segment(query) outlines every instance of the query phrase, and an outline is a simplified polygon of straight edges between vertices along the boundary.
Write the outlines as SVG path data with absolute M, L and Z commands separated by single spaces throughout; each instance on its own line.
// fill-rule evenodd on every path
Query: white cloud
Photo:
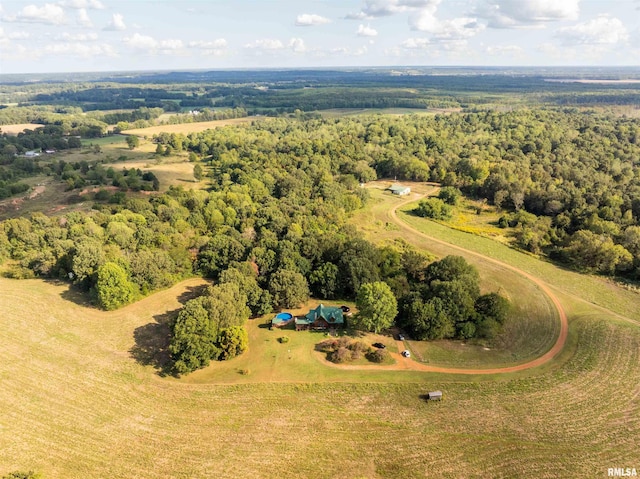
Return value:
M 467 17 L 461 17 L 445 20 L 440 20 L 436 15 L 439 1 L 430 4 L 430 5 L 412 13 L 409 18 L 410 29 L 431 34 L 431 42 L 460 42 L 474 36 L 483 30 L 485 26 L 477 21 L 477 18 Z
M 303 53 L 306 51 L 306 47 L 304 42 L 303 39 L 299 38 L 291 38 L 288 44 L 288 47 L 295 53 Z
M 362 45 L 364 46 L 352 50 L 346 47 L 337 47 L 327 51 L 321 53 L 326 53 L 330 55 L 343 56 L 361 56 L 365 55 L 368 51 L 366 45 Z
M 58 41 L 75 42 L 84 42 L 95 41 L 98 39 L 98 35 L 95 33 L 89 33 L 85 34 L 81 33 L 77 34 L 71 34 L 66 32 L 53 38 Z
M 409 38 L 401 43 L 401 47 L 407 49 L 425 49 L 429 47 L 431 43 L 428 38 Z
M 436 39 L 443 40 L 452 40 L 469 38 L 474 36 L 484 29 L 484 25 L 478 23 L 477 18 L 463 17 L 448 20 L 440 21 L 429 11 L 420 11 L 420 14 L 410 19 L 410 25 L 412 30 L 422 31 L 433 34 Z
M 86 27 L 88 28 L 93 27 L 93 23 L 90 18 L 88 14 L 86 9 L 82 8 L 78 10 L 78 14 L 76 19 L 76 23 L 81 26 Z
M 496 45 L 494 46 L 488 46 L 485 50 L 487 54 L 494 56 L 520 56 L 525 53 L 522 47 L 515 45 Z
M 331 23 L 331 20 L 325 17 L 315 14 L 301 14 L 296 17 L 295 26 L 314 26 L 326 24 Z
M 4 33 L 4 29 L 0 26 L 0 39 L 7 40 L 22 40 L 26 39 L 30 37 L 30 33 L 25 31 L 19 31 Z
M 274 39 L 261 39 L 245 44 L 244 49 L 260 51 L 275 51 L 284 49 L 284 45 L 280 40 Z
M 162 52 L 167 53 L 183 49 L 185 44 L 179 39 L 166 39 L 168 40 L 163 40 L 159 42 L 159 48 Z
M 211 41 L 192 41 L 188 43 L 189 48 L 206 49 L 218 49 L 227 47 L 227 42 L 225 38 L 222 38 Z
M 378 35 L 378 32 L 374 29 L 370 27 L 370 25 L 365 26 L 362 24 L 360 24 L 356 33 L 357 33 L 358 36 L 367 37 L 374 37 Z
M 154 37 L 138 34 L 140 33 L 136 33 L 132 36 L 123 38 L 123 43 L 128 47 L 138 50 L 155 50 L 158 46 L 158 41 L 153 38 Z
M 64 0 L 58 3 L 64 7 L 74 9 L 103 9 L 106 7 L 98 0 Z
M 45 53 L 53 55 L 70 55 L 76 57 L 93 58 L 91 57 L 102 56 L 114 57 L 118 55 L 112 46 L 108 44 L 89 44 L 73 42 L 68 42 L 66 43 L 59 43 L 49 44 L 44 47 Z
M 126 25 L 124 21 L 123 15 L 118 13 L 114 13 L 110 22 L 104 28 L 104 30 L 115 31 L 121 31 L 126 30 Z
M 361 20 L 387 16 L 423 8 L 429 8 L 433 5 L 439 4 L 441 0 L 365 0 L 363 8 L 358 12 L 347 15 L 346 19 L 356 19 Z
M 485 0 L 475 12 L 480 17 L 487 19 L 489 28 L 516 28 L 538 26 L 548 22 L 564 20 L 574 20 L 578 18 L 580 0 Z
M 221 38 L 210 41 L 191 41 L 186 45 L 190 48 L 199 50 L 202 55 L 211 56 L 224 56 L 227 52 L 227 42 L 225 38 Z
M 15 15 L 11 16 L 3 16 L 2 20 L 8 22 L 33 23 L 41 23 L 45 24 L 58 25 L 66 23 L 66 18 L 63 9 L 58 5 L 47 3 L 41 7 L 34 5 L 28 5 Z
M 611 17 L 607 15 L 601 15 L 596 18 L 586 22 L 577 24 L 573 26 L 560 28 L 556 32 L 555 36 L 561 40 L 562 44 L 567 45 L 614 45 L 619 43 L 623 43 L 629 40 L 629 35 L 625 26 L 618 18 Z

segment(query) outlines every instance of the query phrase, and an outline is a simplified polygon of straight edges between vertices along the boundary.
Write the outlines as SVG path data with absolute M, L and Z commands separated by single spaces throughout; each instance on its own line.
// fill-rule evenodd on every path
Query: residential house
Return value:
M 334 329 L 340 327 L 344 327 L 344 311 L 339 307 L 325 306 L 321 304 L 316 308 L 311 310 L 303 317 L 296 317 L 295 322 L 296 330 L 321 330 Z

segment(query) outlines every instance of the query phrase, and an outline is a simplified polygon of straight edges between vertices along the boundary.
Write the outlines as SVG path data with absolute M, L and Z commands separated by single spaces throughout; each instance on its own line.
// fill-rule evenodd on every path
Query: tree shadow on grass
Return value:
M 134 330 L 134 339 L 135 343 L 129 352 L 134 359 L 140 364 L 146 366 L 152 366 L 161 377 L 165 377 L 171 375 L 175 376 L 174 368 L 174 364 L 170 356 L 169 347 L 171 335 L 171 324 L 178 314 L 180 309 L 153 316 L 154 322 L 149 323 L 139 327 Z
M 81 287 L 63 280 L 55 279 L 45 279 L 46 283 L 58 286 L 61 285 L 68 287 L 60 293 L 60 297 L 77 305 L 89 308 L 96 309 L 96 308 L 92 301 L 90 293 Z
M 128 353 L 140 364 L 146 366 L 152 366 L 160 377 L 173 376 L 177 376 L 174 368 L 174 364 L 169 351 L 169 347 L 171 336 L 171 326 L 178 314 L 181 308 L 153 316 L 154 321 L 139 327 L 134 330 L 134 339 L 135 343 Z M 180 303 L 184 305 L 187 301 L 203 294 L 207 285 L 200 286 L 188 287 L 186 291 L 177 298 Z

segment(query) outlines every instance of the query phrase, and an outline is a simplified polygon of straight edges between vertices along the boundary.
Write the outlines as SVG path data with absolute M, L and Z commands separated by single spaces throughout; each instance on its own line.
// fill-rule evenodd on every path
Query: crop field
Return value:
M 43 124 L 27 123 L 22 124 L 0 125 L 0 132 L 5 133 L 9 135 L 16 135 L 22 132 L 27 129 L 33 130 L 40 127 L 44 126 Z
M 205 122 L 198 122 L 169 125 L 156 126 L 145 128 L 127 130 L 122 132 L 123 134 L 128 135 L 145 136 L 150 137 L 155 134 L 164 133 L 180 133 L 184 134 L 201 132 L 209 129 L 222 127 L 222 126 L 243 124 L 258 120 L 256 117 L 242 117 L 244 118 L 239 118 L 223 120 L 216 120 Z

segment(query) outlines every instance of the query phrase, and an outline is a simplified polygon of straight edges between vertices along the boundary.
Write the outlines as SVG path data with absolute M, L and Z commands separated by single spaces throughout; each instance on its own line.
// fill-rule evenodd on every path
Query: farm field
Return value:
M 471 477 L 535 475 L 539 477 L 605 477 L 607 467 L 636 462 L 640 424 L 640 329 L 595 312 L 583 303 L 563 296 L 571 318 L 571 332 L 565 352 L 545 367 L 516 374 L 480 377 L 397 371 L 348 371 L 324 366 L 308 349 L 319 334 L 287 332 L 291 343 L 276 343 L 282 333 L 250 324 L 252 353 L 249 375 L 239 374 L 244 357 L 216 365 L 183 379 L 161 377 L 149 357 L 152 339 L 163 339 L 160 324 L 203 284 L 201 280 L 189 280 L 116 312 L 106 313 L 87 307 L 68 286 L 35 280 L 20 281 L 0 279 L 0 298 L 4 313 L 0 318 L 0 339 L 3 345 L 0 434 L 0 475 L 16 469 L 36 469 L 46 477 L 175 478 L 236 477 Z M 437 388 L 445 392 L 444 402 L 427 404 L 420 395 Z M 326 442 L 329 437 L 333 447 L 316 449 L 308 445 Z M 615 391 L 605 402 L 597 391 Z
M 0 132 L 5 133 L 9 135 L 16 135 L 22 132 L 27 129 L 33 130 L 40 127 L 44 126 L 43 124 L 27 123 L 22 124 L 0 125 Z
M 184 134 L 201 132 L 209 129 L 222 127 L 222 126 L 243 124 L 258 120 L 256 117 L 242 117 L 244 118 L 239 118 L 223 120 L 215 120 L 207 122 L 198 122 L 169 125 L 164 125 L 138 129 L 132 129 L 121 132 L 126 135 L 130 135 L 145 136 L 149 137 L 155 134 L 164 133 L 180 133 Z
M 206 186 L 206 180 L 198 181 L 195 180 L 193 174 L 194 163 L 187 162 L 182 158 L 172 158 L 168 159 L 162 158 L 144 160 L 109 163 L 104 164 L 106 168 L 112 167 L 117 170 L 124 168 L 130 169 L 133 168 L 140 169 L 143 173 L 149 171 L 154 173 L 160 182 L 160 192 L 164 192 L 172 186 L 180 186 L 186 189 L 199 189 Z

